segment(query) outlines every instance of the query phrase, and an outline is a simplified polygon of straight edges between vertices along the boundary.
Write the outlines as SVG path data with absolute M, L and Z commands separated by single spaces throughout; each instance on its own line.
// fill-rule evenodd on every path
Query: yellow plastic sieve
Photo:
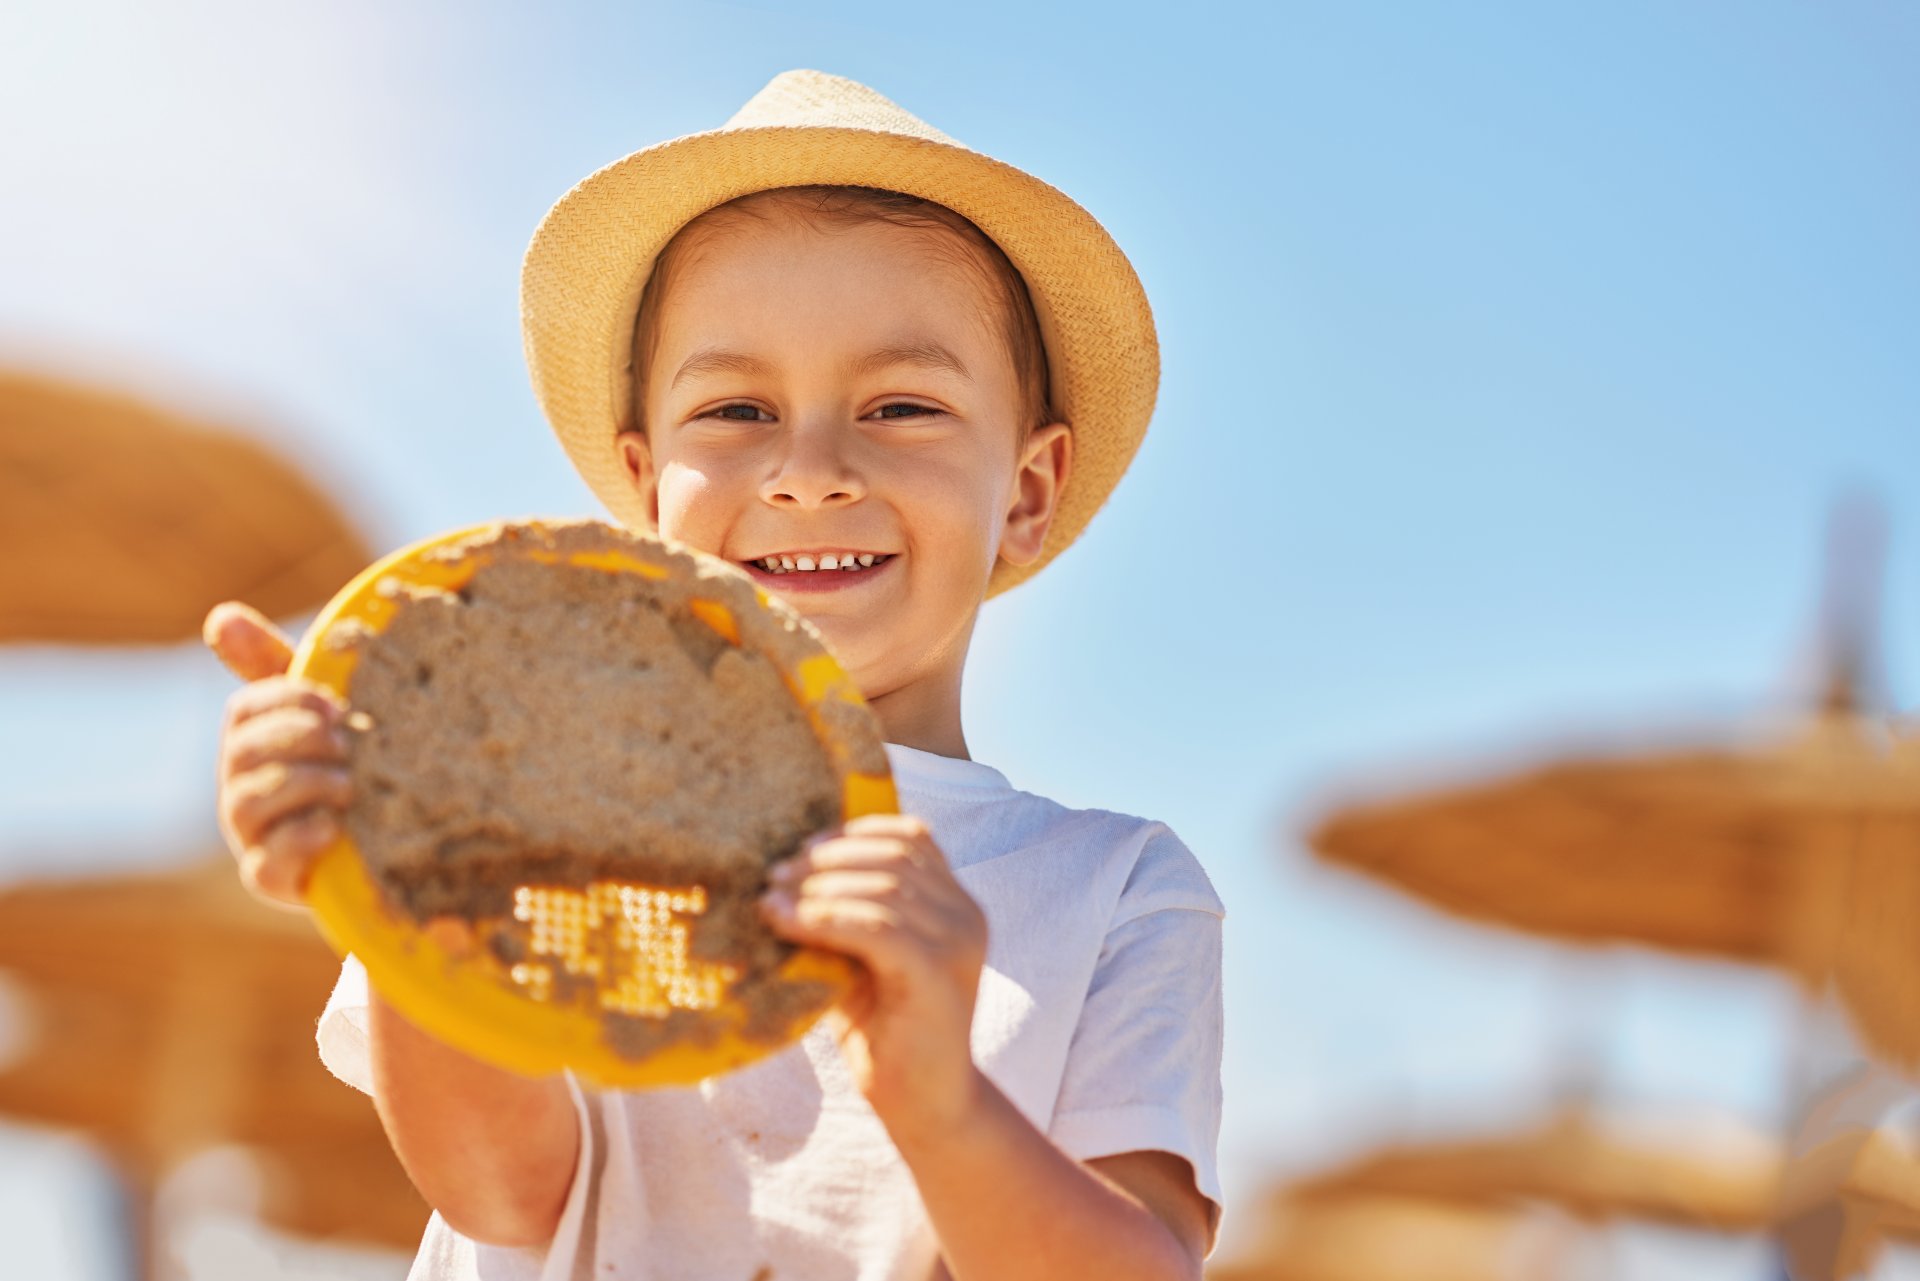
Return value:
M 534 937 L 534 956 L 511 964 L 480 944 L 475 932 L 449 917 L 422 924 L 389 905 L 345 833 L 316 860 L 306 893 L 318 927 L 335 952 L 359 957 L 375 990 L 411 1023 L 476 1058 L 528 1076 L 568 1070 L 597 1086 L 631 1088 L 686 1084 L 744 1065 L 798 1039 L 831 1002 L 796 1013 L 774 1034 L 744 1035 L 744 1009 L 728 999 L 728 973 L 686 955 L 687 920 L 706 908 L 702 887 L 665 887 L 618 880 L 599 880 L 581 889 L 538 885 L 515 887 L 514 915 Z M 397 550 L 362 571 L 324 607 L 302 638 L 288 671 L 348 698 L 359 650 L 325 644 L 332 629 L 352 622 L 378 635 L 401 607 L 396 585 L 457 591 L 490 561 L 509 555 L 662 581 L 680 572 L 705 555 L 621 530 L 618 547 L 564 553 L 528 540 L 479 548 L 449 560 L 431 553 L 499 529 L 497 522 L 450 531 Z M 810 646 L 801 658 L 763 650 L 804 712 L 842 787 L 842 819 L 898 810 L 891 775 L 858 770 L 856 747 L 842 728 L 850 718 L 824 715 L 832 703 L 863 703 L 853 681 L 824 647 Z M 607 1041 L 605 1011 L 646 1018 L 672 1009 L 698 1011 L 710 1035 L 669 1042 L 636 1059 L 619 1052 Z M 836 1001 L 853 981 L 853 963 L 835 953 L 800 947 L 780 965 L 779 981 L 821 983 Z M 750 642 L 753 632 L 720 600 L 695 597 L 686 608 L 732 646 Z M 759 609 L 783 610 L 756 585 L 747 583 Z M 539 533 L 545 522 L 509 522 Z M 555 975 L 571 997 L 555 998 Z

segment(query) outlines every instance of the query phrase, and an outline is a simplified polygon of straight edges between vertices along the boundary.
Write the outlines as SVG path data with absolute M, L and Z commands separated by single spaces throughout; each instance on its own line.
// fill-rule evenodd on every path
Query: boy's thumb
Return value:
M 232 672 L 247 681 L 285 673 L 290 665 L 294 651 L 286 636 L 261 612 L 241 602 L 229 601 L 214 605 L 203 622 L 203 640 Z

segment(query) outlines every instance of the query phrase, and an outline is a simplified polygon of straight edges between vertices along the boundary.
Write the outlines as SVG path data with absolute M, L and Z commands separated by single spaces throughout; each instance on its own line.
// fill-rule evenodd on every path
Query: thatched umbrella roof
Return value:
M 1842 874 L 1863 822 L 1873 821 L 1920 834 L 1920 758 L 1892 752 L 1884 721 L 1843 711 L 1815 717 L 1788 738 L 1646 754 L 1567 760 L 1475 785 L 1351 805 L 1323 819 L 1306 838 L 1320 857 L 1389 882 L 1460 915 L 1566 939 L 1596 942 L 1632 941 L 1675 950 L 1772 964 L 1817 965 L 1820 942 L 1806 938 L 1805 897 L 1814 883 Z
M 338 962 L 303 915 L 268 907 L 241 889 L 230 859 L 221 858 L 179 872 L 11 887 L 0 893 L 0 967 L 27 996 L 31 1037 L 24 1058 L 0 1070 L 0 1114 L 82 1130 L 103 1143 L 140 1193 L 147 1193 L 180 1161 L 204 1147 L 245 1144 L 266 1156 L 266 1217 L 288 1231 L 399 1246 L 416 1244 L 429 1211 L 399 1167 L 368 1099 L 332 1078 L 316 1057 L 312 1029 L 338 971 Z
M 1737 1123 L 1629 1126 L 1569 1104 L 1543 1124 L 1489 1137 L 1396 1145 L 1278 1189 L 1264 1207 L 1257 1244 L 1243 1259 L 1209 1270 L 1209 1281 L 1418 1281 L 1562 1277 L 1586 1224 L 1612 1220 L 1655 1221 L 1705 1230 L 1747 1232 L 1768 1228 L 1777 1216 L 1782 1168 L 1781 1145 L 1770 1136 Z
M 1320 857 L 1392 883 L 1461 915 L 1576 941 L 1634 942 L 1785 967 L 1813 984 L 1831 976 L 1870 1047 L 1897 1064 L 1920 1069 L 1920 736 L 1910 724 L 1838 709 L 1810 718 L 1797 735 L 1769 743 L 1630 758 L 1567 761 L 1477 786 L 1352 806 L 1320 822 L 1308 839 Z
M 1393 1146 L 1371 1154 L 1350 1165 L 1296 1184 L 1289 1193 L 1296 1201 L 1364 1193 L 1403 1195 L 1431 1201 L 1495 1207 L 1545 1201 L 1583 1220 L 1634 1219 L 1723 1231 L 1755 1231 L 1773 1222 L 1782 1174 L 1782 1145 L 1771 1136 L 1734 1123 L 1625 1127 L 1581 1107 L 1566 1107 L 1538 1126 L 1485 1137 Z
M 1358 1191 L 1297 1201 L 1284 1195 L 1269 1200 L 1255 1247 L 1233 1260 L 1207 1268 L 1207 1281 L 1556 1281 L 1564 1276 L 1581 1239 L 1578 1224 L 1537 1211 L 1460 1204 L 1387 1193 Z
M 1920 822 L 1909 812 L 1877 812 L 1864 815 L 1855 830 L 1849 859 L 1842 873 L 1820 878 L 1810 887 L 1803 913 L 1802 949 L 1825 964 L 1862 1040 L 1878 1055 L 1910 1072 L 1920 1072 Z M 1890 753 L 1918 808 L 1920 805 L 1920 726 L 1909 726 L 1905 735 L 1894 740 Z
M 291 464 L 248 438 L 132 396 L 35 374 L 0 369 L 0 642 L 101 644 L 166 643 L 198 638 L 205 613 L 222 599 L 243 599 L 275 618 L 301 613 L 327 600 L 372 558 L 329 500 Z
M 1578 941 L 1632 942 L 1786 967 L 1813 982 L 1833 977 L 1872 1047 L 1909 1067 L 1920 1067 L 1920 798 L 1920 733 L 1879 711 L 1870 580 L 1878 577 L 1879 527 L 1862 532 L 1859 511 L 1844 511 L 1833 545 L 1825 628 L 1826 669 L 1817 706 L 1786 733 L 1699 744 L 1685 749 L 1568 759 L 1470 785 L 1351 803 L 1318 821 L 1307 840 L 1320 857 L 1384 880 L 1465 917 Z

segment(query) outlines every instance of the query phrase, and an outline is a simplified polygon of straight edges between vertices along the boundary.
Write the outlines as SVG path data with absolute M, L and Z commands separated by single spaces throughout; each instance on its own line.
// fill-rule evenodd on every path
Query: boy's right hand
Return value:
M 335 694 L 316 683 L 285 675 L 294 651 L 286 636 L 258 611 L 237 601 L 215 605 L 203 623 L 203 639 L 229 669 L 248 682 L 227 699 L 218 760 L 218 817 L 223 836 L 237 860 L 242 880 L 256 896 L 304 908 L 304 891 L 313 861 L 338 837 L 350 797 L 346 706 Z

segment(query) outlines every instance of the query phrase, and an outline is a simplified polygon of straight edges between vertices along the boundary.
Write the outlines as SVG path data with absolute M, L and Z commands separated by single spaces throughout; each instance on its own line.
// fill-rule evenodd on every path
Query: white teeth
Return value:
M 817 570 L 838 571 L 853 571 L 871 567 L 886 557 L 871 553 L 858 554 L 846 553 L 842 554 L 823 554 L 817 557 L 805 555 L 792 556 L 784 555 L 770 556 L 755 560 L 752 564 L 770 573 L 808 572 Z

